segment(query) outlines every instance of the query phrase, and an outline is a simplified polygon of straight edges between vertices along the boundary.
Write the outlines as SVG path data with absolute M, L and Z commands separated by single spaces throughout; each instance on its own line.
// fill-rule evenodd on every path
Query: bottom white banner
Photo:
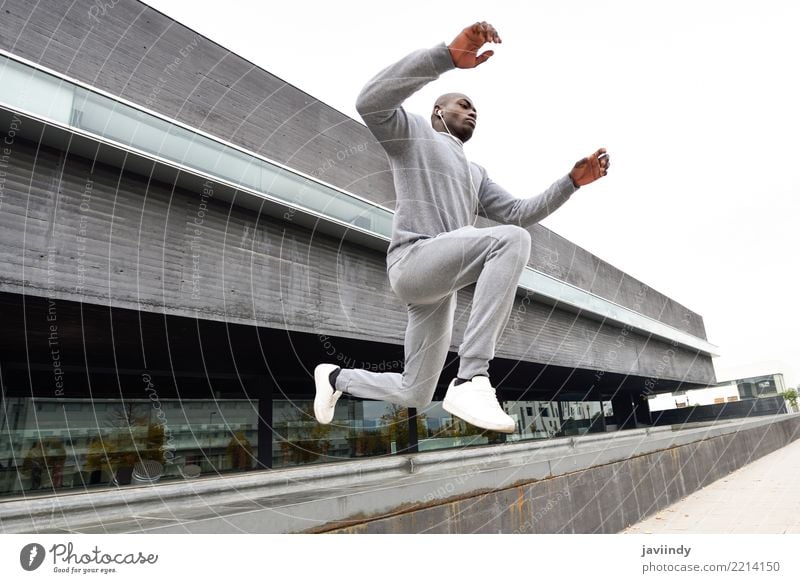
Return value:
M 709 581 L 767 581 L 798 580 L 797 558 L 800 535 L 414 535 L 56 535 L 13 535 L 0 535 L 0 565 L 3 581 L 159 581 L 165 578 L 198 581 L 226 581 L 233 577 L 263 581 L 289 577 L 317 577 L 325 581 L 411 581 L 434 576 L 461 577 L 468 581 L 521 580 L 592 577 L 598 580 L 629 581 L 665 580 L 677 576 L 702 577 Z

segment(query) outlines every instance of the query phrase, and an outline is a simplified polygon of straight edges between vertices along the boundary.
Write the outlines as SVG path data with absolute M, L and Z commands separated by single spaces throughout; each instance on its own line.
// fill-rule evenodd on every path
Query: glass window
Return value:
M 0 57 L 0 98 L 9 105 L 45 118 L 64 124 L 70 124 L 74 88 L 72 84 L 27 66 L 4 57 Z
M 164 119 L 4 57 L 0 57 L 0 100 L 11 107 L 76 128 L 99 137 L 190 168 L 248 189 L 267 194 L 284 201 L 365 229 L 388 238 L 391 234 L 393 213 L 387 210 L 222 143 Z
M 451 415 L 442 408 L 440 401 L 434 401 L 429 406 L 418 412 L 419 419 L 418 428 L 419 450 L 421 451 L 490 444 L 506 442 L 505 434 L 479 428 Z
M 30 492 L 114 485 L 122 486 L 147 482 L 188 479 L 203 474 L 216 475 L 229 472 L 239 472 L 257 468 L 257 436 L 258 416 L 247 400 L 163 400 L 156 404 L 149 399 L 103 400 L 34 399 L 6 398 L 6 411 L 19 413 L 15 422 L 12 415 L 0 417 L 0 496 Z M 26 413 L 35 409 L 36 415 Z
M 315 421 L 312 400 L 276 400 L 273 404 L 274 428 L 276 432 L 273 447 L 273 467 L 279 467 L 352 458 L 389 455 L 408 451 L 409 437 L 408 409 L 386 402 L 352 400 L 339 400 L 331 425 L 321 425 Z M 440 402 L 435 402 L 417 414 L 418 447 L 420 451 L 502 442 L 502 434 L 483 431 L 451 416 L 442 409 Z

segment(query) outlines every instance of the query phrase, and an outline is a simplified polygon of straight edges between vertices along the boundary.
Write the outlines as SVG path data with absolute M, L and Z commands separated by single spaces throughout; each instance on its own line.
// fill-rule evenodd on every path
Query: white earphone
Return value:
M 476 198 L 476 207 L 474 213 L 474 217 L 473 221 L 472 226 L 476 225 L 478 216 L 479 204 L 479 197 L 472 178 L 471 167 L 465 155 L 465 159 L 467 162 L 467 172 L 470 180 L 471 192 Z M 448 134 L 449 134 L 453 137 L 455 137 L 450 131 L 448 126 L 443 117 L 441 108 L 437 108 L 435 111 L 435 115 L 437 115 L 441 120 Z

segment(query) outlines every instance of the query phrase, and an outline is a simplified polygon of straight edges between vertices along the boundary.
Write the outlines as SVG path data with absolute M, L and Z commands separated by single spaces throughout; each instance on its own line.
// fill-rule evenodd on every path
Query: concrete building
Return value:
M 672 393 L 664 393 L 648 397 L 648 408 L 652 412 L 670 409 L 726 403 L 740 400 L 737 385 L 728 383 L 715 386 Z
M 452 350 L 432 406 L 411 412 L 383 403 L 341 399 L 332 426 L 318 426 L 311 411 L 313 366 L 324 361 L 388 371 L 402 370 L 406 308 L 390 290 L 384 269 L 395 197 L 386 157 L 365 126 L 138 1 L 127 0 L 111 3 L 7 0 L 0 21 L 0 274 L 1 496 L 150 480 L 162 483 L 202 476 L 505 442 L 505 436 L 482 432 L 448 416 L 440 407 L 445 387 L 457 370 L 456 350 L 466 325 L 473 288 L 460 290 Z M 532 255 L 520 283 L 517 304 L 489 369 L 507 411 L 516 417 L 519 431 L 507 441 L 533 440 L 648 427 L 647 395 L 714 385 L 713 354 L 700 315 L 538 224 L 532 228 Z
M 724 384 L 731 384 L 737 387 L 739 395 L 742 399 L 746 399 L 775 396 L 785 392 L 787 389 L 782 372 L 727 381 Z
M 720 382 L 713 386 L 702 388 L 653 395 L 648 397 L 648 407 L 651 412 L 695 406 L 702 406 L 720 404 L 742 400 L 772 397 L 776 397 L 787 390 L 782 373 L 771 374 Z
M 783 394 L 786 390 L 782 374 L 778 373 L 724 382 L 708 387 L 652 396 L 648 397 L 648 403 L 651 414 L 651 422 L 656 425 L 685 425 L 691 423 L 701 423 L 747 417 L 764 416 L 772 417 L 797 412 L 797 406 Z

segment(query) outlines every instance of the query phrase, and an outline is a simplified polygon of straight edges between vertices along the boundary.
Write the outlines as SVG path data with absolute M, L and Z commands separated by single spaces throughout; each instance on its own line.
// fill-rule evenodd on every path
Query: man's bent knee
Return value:
M 530 257 L 530 253 L 532 242 L 531 235 L 529 231 L 521 227 L 514 225 L 503 225 L 498 228 L 500 238 L 506 242 L 506 244 L 513 246 L 519 249 L 520 259 L 527 263 Z
M 515 225 L 508 225 L 512 230 L 513 234 L 521 244 L 530 244 L 531 240 L 531 236 L 530 232 L 526 229 Z
M 501 225 L 495 228 L 495 237 L 510 243 L 514 243 L 522 245 L 529 245 L 531 241 L 531 235 L 529 231 L 524 228 L 514 225 Z

